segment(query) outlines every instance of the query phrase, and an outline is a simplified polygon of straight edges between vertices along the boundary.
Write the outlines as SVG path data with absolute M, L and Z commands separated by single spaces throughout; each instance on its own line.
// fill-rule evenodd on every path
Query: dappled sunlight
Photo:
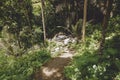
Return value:
M 63 53 L 59 56 L 55 58 L 52 59 L 42 66 L 41 71 L 40 69 L 40 73 L 39 74 L 38 72 L 39 76 L 36 80 L 39 80 L 40 77 L 42 80 L 66 80 L 64 76 L 64 67 L 68 65 L 71 60 L 72 56 L 73 58 L 74 53 L 72 51 L 71 53 L 69 52 L 67 53 Z
M 120 0 L 0 0 L 0 58 L 0 80 L 120 80 Z
M 58 69 L 49 69 L 49 67 L 44 68 L 46 67 L 44 67 L 42 71 L 44 75 L 48 76 L 49 77 L 58 71 Z

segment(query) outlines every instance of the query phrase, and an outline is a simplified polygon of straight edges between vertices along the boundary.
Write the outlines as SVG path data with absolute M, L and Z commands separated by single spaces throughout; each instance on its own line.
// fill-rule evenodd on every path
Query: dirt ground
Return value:
M 61 55 L 57 57 L 52 59 L 45 64 L 44 64 L 40 70 L 41 71 L 36 72 L 35 79 L 36 80 L 69 80 L 65 78 L 64 73 L 64 67 L 68 65 L 74 55 L 74 52 L 68 51 L 70 52 L 64 53 Z

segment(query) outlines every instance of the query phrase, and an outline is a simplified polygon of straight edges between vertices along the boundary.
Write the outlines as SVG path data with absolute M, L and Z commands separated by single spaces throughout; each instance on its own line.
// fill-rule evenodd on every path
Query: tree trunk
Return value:
M 107 0 L 105 4 L 105 12 L 104 14 L 103 12 L 104 16 L 102 27 L 102 34 L 101 32 L 102 35 L 100 44 L 99 53 L 100 54 L 104 53 L 103 52 L 105 41 L 106 33 L 107 31 L 108 21 L 110 17 L 110 13 L 112 9 L 112 6 L 113 0 Z
M 45 21 L 44 10 L 44 0 L 41 0 L 41 7 L 42 15 L 42 19 L 43 29 L 44 39 L 44 43 L 46 40 L 46 31 L 45 27 L 46 29 L 45 25 Z
M 68 30 L 70 27 L 70 1 L 69 0 L 65 0 L 66 13 L 65 16 L 66 14 L 66 26 Z
M 85 29 L 87 16 L 87 0 L 84 0 L 84 9 L 83 16 L 84 14 L 83 19 L 82 33 L 82 41 L 85 42 Z

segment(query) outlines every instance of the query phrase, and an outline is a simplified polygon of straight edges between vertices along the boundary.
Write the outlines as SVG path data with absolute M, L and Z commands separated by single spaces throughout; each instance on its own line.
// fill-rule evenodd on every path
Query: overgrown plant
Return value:
M 82 26 L 82 19 L 79 19 L 76 23 L 75 25 L 72 25 L 71 30 L 72 35 L 80 38 Z
M 119 45 L 120 38 L 118 36 L 120 35 L 115 35 L 117 36 L 114 36 L 106 41 L 104 53 L 104 55 L 99 55 L 97 54 L 98 50 L 97 46 L 93 46 L 97 44 L 93 42 L 88 39 L 88 44 L 87 42 L 85 46 L 84 47 L 83 49 L 82 47 L 84 46 L 81 46 L 81 47 L 78 52 L 78 53 L 73 59 L 73 60 L 70 65 L 65 68 L 65 73 L 66 77 L 67 77 L 71 80 L 112 80 L 114 79 L 119 80 L 120 64 L 120 60 L 119 49 L 120 43 Z M 80 50 L 81 48 L 82 48 L 82 50 Z
M 17 57 L 17 58 L 11 55 L 5 55 L 5 52 L 3 51 L 0 52 L 0 59 L 1 57 L 0 62 L 0 80 L 32 80 L 34 79 L 34 75 L 33 77 L 35 71 L 41 67 L 42 65 L 43 64 L 50 59 L 50 54 L 44 49 L 42 50 L 41 50 L 33 52 L 27 53 L 19 57 Z

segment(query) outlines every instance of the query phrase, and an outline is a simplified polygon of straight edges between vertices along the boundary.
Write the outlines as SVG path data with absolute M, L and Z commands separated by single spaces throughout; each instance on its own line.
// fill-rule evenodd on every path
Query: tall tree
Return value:
M 45 18 L 44 13 L 44 9 L 45 3 L 44 5 L 44 0 L 41 0 L 41 7 L 42 15 L 42 19 L 43 29 L 44 37 L 44 41 L 46 41 L 46 30 L 45 27 L 46 29 L 45 24 Z
M 110 17 L 110 13 L 112 9 L 113 0 L 108 0 L 106 1 L 105 2 L 105 10 L 103 14 L 104 14 L 103 22 L 102 27 L 102 34 L 101 32 L 102 35 L 100 44 L 99 53 L 100 54 L 104 53 L 103 52 L 105 40 L 107 29 L 108 25 L 108 21 Z
M 84 14 L 83 19 L 82 33 L 82 41 L 85 42 L 85 29 L 87 17 L 87 0 L 84 0 L 84 9 L 83 16 Z

